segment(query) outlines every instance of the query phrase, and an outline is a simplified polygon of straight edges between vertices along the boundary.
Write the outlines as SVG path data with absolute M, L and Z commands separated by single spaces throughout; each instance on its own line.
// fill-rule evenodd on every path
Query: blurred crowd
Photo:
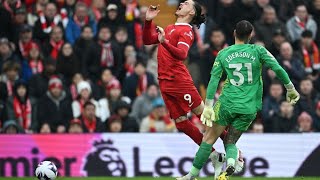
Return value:
M 160 93 L 157 78 L 157 46 L 143 46 L 142 35 L 146 6 L 140 6 L 138 0 L 0 0 L 0 71 L 0 125 L 2 133 L 72 133 L 115 132 L 177 132 L 174 123 L 170 118 Z M 201 0 L 203 12 L 207 14 L 207 22 L 194 30 L 196 38 L 185 63 L 189 69 L 196 86 L 203 97 L 210 77 L 210 72 L 216 56 L 220 49 L 233 44 L 233 29 L 236 22 L 245 19 L 253 23 L 255 28 L 255 38 L 250 42 L 264 46 L 273 54 L 288 73 L 301 95 L 301 99 L 295 107 L 285 101 L 285 91 L 281 83 L 277 80 L 273 71 L 263 68 L 264 88 L 264 100 L 263 109 L 258 115 L 250 130 L 255 133 L 272 132 L 320 132 L 320 56 L 319 52 L 320 38 L 320 0 L 223 0 L 209 1 Z M 198 118 L 189 113 L 190 120 L 203 132 L 204 128 Z M 218 98 L 223 84 L 223 79 L 215 97 Z

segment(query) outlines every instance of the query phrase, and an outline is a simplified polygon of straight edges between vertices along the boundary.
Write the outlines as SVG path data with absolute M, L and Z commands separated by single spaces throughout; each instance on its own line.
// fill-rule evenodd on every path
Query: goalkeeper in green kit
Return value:
M 252 35 L 253 27 L 250 22 L 244 20 L 237 23 L 234 33 L 235 39 L 235 44 L 220 51 L 215 61 L 211 74 L 211 78 L 208 86 L 204 111 L 201 117 L 202 123 L 208 126 L 205 133 L 203 140 L 195 157 L 191 171 L 186 175 L 176 180 L 191 180 L 198 176 L 200 170 L 206 162 L 211 152 L 211 148 L 225 128 L 229 126 L 227 136 L 223 139 L 226 152 L 227 166 L 225 171 L 216 179 L 221 180 L 227 180 L 235 172 L 235 163 L 238 156 L 238 151 L 236 144 L 243 132 L 247 130 L 256 116 L 257 111 L 261 110 L 262 106 L 262 96 L 263 88 L 261 72 L 263 65 L 273 70 L 278 78 L 284 85 L 287 91 L 286 97 L 288 102 L 294 104 L 299 100 L 300 96 L 288 76 L 288 75 L 269 51 L 263 47 L 258 45 L 248 44 Z M 227 74 L 227 78 L 218 101 L 214 104 L 213 100 L 220 79 L 223 71 Z

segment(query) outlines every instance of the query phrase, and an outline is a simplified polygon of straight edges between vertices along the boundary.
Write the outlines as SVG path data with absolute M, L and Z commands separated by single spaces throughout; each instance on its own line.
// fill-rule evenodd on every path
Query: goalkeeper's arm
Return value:
M 213 108 L 214 100 L 214 96 L 216 92 L 219 83 L 220 77 L 221 79 L 222 69 L 221 64 L 218 58 L 217 57 L 211 73 L 211 77 L 208 85 L 207 90 L 205 105 L 203 112 L 200 119 L 201 119 L 202 123 L 210 127 L 212 127 L 212 121 L 215 121 L 215 114 Z
M 266 66 L 274 71 L 277 77 L 284 85 L 287 90 L 287 101 L 291 103 L 292 104 L 294 104 L 299 100 L 300 96 L 298 92 L 297 92 L 288 75 L 286 71 L 280 66 L 278 62 L 270 52 L 263 47 L 261 47 L 260 52 L 261 58 L 263 62 Z
M 223 70 L 219 58 L 218 60 L 218 56 L 215 61 L 211 72 L 211 77 L 207 88 L 206 99 L 206 103 L 205 101 L 206 106 L 213 106 L 213 102 L 217 88 L 219 84 L 219 83 L 222 73 Z

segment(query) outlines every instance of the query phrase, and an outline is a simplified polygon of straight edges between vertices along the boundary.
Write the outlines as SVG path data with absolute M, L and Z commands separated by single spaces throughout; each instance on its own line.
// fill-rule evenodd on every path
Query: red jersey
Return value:
M 191 24 L 183 23 L 175 23 L 175 24 L 167 26 L 164 31 L 165 31 L 165 42 L 159 44 L 158 51 L 158 77 L 159 81 L 163 80 L 167 80 L 173 83 L 166 83 L 166 87 L 162 87 L 168 90 L 173 89 L 179 89 L 189 87 L 194 87 L 193 81 L 189 72 L 187 68 L 182 62 L 187 58 L 188 52 L 194 40 L 194 36 Z M 146 21 L 143 34 L 143 40 L 146 45 L 159 43 L 158 38 L 158 34 L 156 31 L 156 27 L 150 21 Z

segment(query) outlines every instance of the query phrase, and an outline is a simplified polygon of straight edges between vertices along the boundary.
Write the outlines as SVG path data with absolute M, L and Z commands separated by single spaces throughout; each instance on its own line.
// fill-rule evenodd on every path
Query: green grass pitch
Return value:
M 63 177 L 59 177 L 55 180 L 175 180 L 175 178 L 163 177 L 145 177 L 129 178 L 125 178 L 107 177 L 100 177 L 80 178 L 71 178 Z M 252 178 L 251 178 L 231 177 L 230 180 L 269 180 L 267 179 L 274 180 L 319 180 L 320 178 L 320 177 L 304 177 L 286 178 L 260 178 L 256 177 Z M 36 180 L 36 178 L 6 178 L 0 177 L 1 180 L 3 179 L 10 180 Z M 211 177 L 206 177 L 208 178 L 198 178 L 198 180 L 212 180 L 215 178 Z

